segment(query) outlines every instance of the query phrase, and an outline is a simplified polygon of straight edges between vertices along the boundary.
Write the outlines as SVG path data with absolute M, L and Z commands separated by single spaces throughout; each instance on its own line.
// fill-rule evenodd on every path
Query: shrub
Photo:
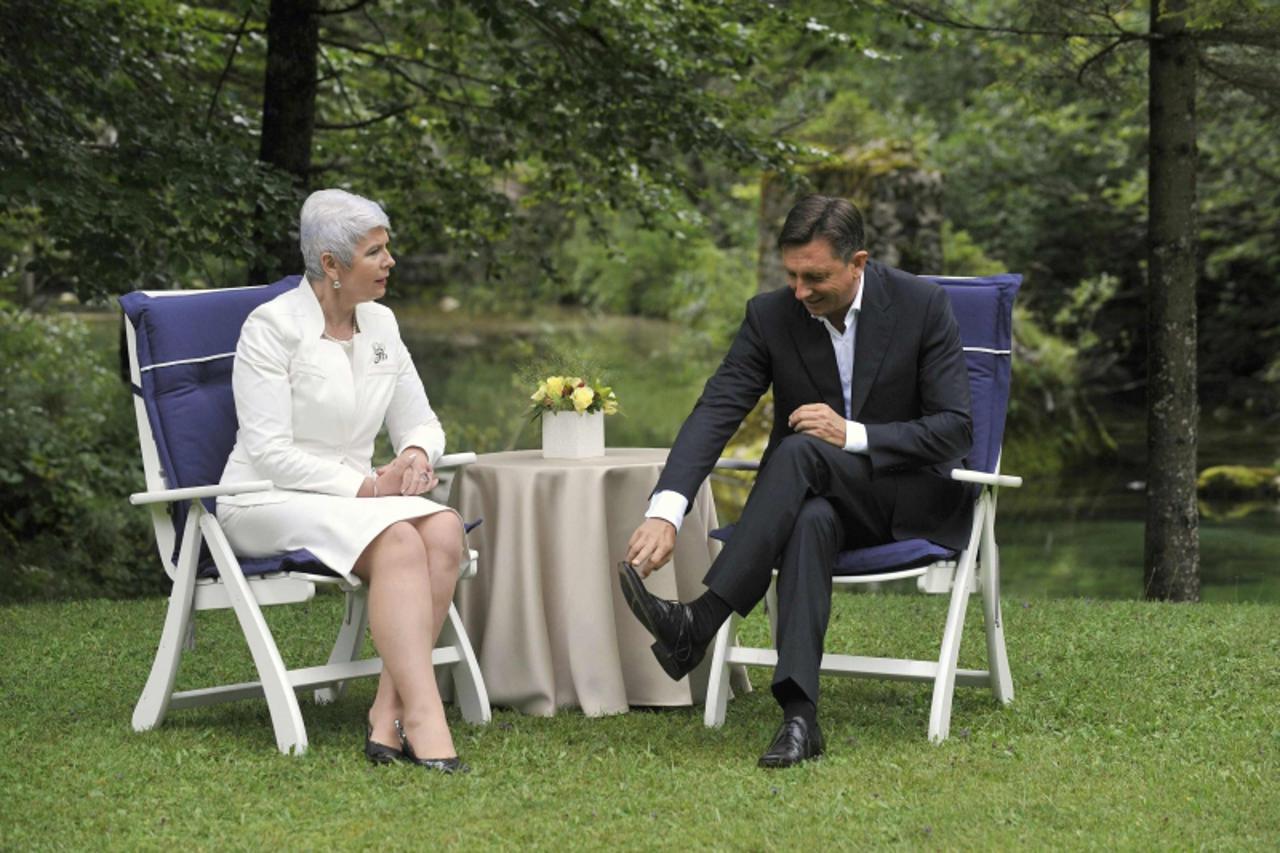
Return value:
M 168 582 L 157 564 L 147 515 L 127 504 L 127 495 L 142 484 L 129 390 L 92 344 L 87 326 L 76 318 L 3 310 L 0 315 L 4 330 L 0 345 L 0 444 L 6 451 L 0 459 L 0 601 L 96 596 L 125 597 L 161 591 Z

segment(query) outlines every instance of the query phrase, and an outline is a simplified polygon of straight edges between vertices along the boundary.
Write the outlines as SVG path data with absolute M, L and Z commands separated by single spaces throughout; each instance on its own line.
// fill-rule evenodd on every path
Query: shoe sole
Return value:
M 819 753 L 790 763 L 765 761 L 764 757 L 757 761 L 757 766 L 766 769 L 785 769 L 798 766 L 805 763 L 813 761 L 819 761 L 822 757 L 822 753 Z
M 387 766 L 405 762 L 406 759 L 401 752 L 398 756 L 394 753 L 371 753 L 366 750 L 365 757 L 370 763 L 376 766 Z
M 642 602 L 648 593 L 634 569 L 628 568 L 619 568 L 620 577 L 623 587 L 624 597 L 630 609 L 650 635 L 655 637 L 655 641 L 650 648 L 656 659 L 666 674 L 674 681 L 678 681 L 686 676 L 694 667 L 684 668 L 675 658 L 671 651 L 664 644 L 657 640 L 655 626 Z

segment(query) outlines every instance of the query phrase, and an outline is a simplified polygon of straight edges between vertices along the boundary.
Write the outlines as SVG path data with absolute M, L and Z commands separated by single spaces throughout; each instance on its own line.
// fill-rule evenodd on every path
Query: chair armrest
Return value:
M 1023 486 L 1023 479 L 1017 476 L 993 474 L 962 469 L 953 469 L 950 477 L 955 480 L 993 486 L 999 486 L 1016 488 Z M 749 459 L 722 458 L 717 461 L 715 468 L 727 470 L 759 470 L 759 460 Z
M 718 469 L 731 470 L 744 470 L 751 471 L 758 470 L 760 463 L 758 459 L 740 459 L 724 457 L 718 460 L 714 467 Z
M 962 469 L 953 469 L 950 473 L 952 479 L 957 481 L 970 482 L 985 485 L 1017 488 L 1023 486 L 1023 478 L 1018 476 L 987 473 Z
M 433 469 L 437 470 L 459 467 L 476 462 L 477 456 L 475 452 L 461 452 L 442 455 L 437 461 Z
M 219 484 L 144 492 L 131 494 L 129 498 L 130 503 L 136 506 L 157 503 L 163 503 L 194 499 L 199 499 L 256 492 L 267 491 L 274 487 L 271 481 L 263 480 L 234 484 Z

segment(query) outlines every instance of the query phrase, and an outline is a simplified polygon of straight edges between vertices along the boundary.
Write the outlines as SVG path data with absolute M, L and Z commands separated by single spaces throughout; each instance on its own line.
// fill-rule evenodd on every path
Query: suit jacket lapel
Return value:
M 892 295 L 887 289 L 885 277 L 880 272 L 878 265 L 870 263 L 865 267 L 862 286 L 866 288 L 856 336 L 851 396 L 851 419 L 859 420 L 862 408 L 865 404 L 890 342 L 896 323 Z
M 840 385 L 839 372 L 829 334 L 823 324 L 811 316 L 798 301 L 792 300 L 788 325 L 802 365 L 810 377 L 824 402 L 838 412 L 843 412 L 844 406 L 843 390 Z

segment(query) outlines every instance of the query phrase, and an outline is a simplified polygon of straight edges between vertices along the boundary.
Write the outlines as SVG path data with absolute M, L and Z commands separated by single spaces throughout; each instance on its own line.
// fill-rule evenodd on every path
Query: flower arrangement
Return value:
M 602 384 L 600 380 L 590 383 L 580 377 L 555 375 L 541 380 L 531 397 L 530 419 L 539 419 L 546 412 L 568 412 L 587 413 L 602 412 L 606 415 L 615 414 L 619 409 L 617 398 L 610 387 Z

